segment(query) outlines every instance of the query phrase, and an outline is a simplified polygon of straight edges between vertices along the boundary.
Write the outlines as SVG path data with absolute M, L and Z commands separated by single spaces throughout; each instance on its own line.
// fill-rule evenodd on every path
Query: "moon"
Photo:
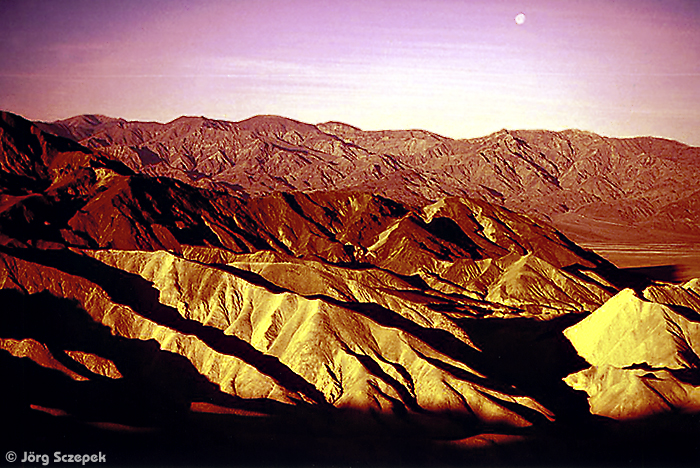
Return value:
M 520 13 L 515 16 L 515 21 L 517 25 L 521 25 L 525 22 L 526 18 L 525 14 L 524 13 Z

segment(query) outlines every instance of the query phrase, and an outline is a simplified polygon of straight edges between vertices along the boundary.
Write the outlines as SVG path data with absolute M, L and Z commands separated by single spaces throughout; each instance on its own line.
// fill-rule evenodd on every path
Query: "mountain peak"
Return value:
M 115 118 L 99 114 L 84 114 L 60 120 L 53 122 L 53 123 L 69 125 L 87 125 L 96 126 L 101 125 L 106 123 L 117 122 L 128 122 L 124 119 L 120 118 Z
M 276 115 L 258 115 L 235 123 L 237 127 L 245 130 L 265 132 L 269 132 L 275 134 L 280 132 L 293 131 L 299 131 L 305 133 L 311 132 L 315 133 L 319 132 L 318 128 L 314 125 L 306 123 L 296 120 Z

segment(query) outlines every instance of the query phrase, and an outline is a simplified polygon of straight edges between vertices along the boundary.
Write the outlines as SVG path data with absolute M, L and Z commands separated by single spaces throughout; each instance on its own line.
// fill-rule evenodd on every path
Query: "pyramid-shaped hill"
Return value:
M 574 388 L 588 392 L 591 412 L 620 419 L 638 418 L 668 411 L 700 411 L 700 305 L 696 280 L 681 286 L 654 285 L 646 288 L 640 296 L 630 289 L 623 290 L 584 320 L 564 331 L 565 335 L 579 352 L 593 367 L 567 377 L 566 382 Z

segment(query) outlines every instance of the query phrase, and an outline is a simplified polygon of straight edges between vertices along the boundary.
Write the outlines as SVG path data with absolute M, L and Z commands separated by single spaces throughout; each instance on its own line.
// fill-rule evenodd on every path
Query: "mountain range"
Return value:
M 615 240 L 625 237 L 631 242 L 698 242 L 700 187 L 696 184 L 700 176 L 700 149 L 669 140 L 648 137 L 616 139 L 581 131 L 500 131 L 482 138 L 455 140 L 424 131 L 364 131 L 346 124 L 334 122 L 312 125 L 276 116 L 259 116 L 237 123 L 197 117 L 182 117 L 169 123 L 135 122 L 94 115 L 85 115 L 51 123 L 38 123 L 43 130 L 72 139 L 87 147 L 110 154 L 138 173 L 174 178 L 194 186 L 255 196 L 278 191 L 302 191 L 348 189 L 380 193 L 402 203 L 420 205 L 450 196 L 478 198 L 550 223 L 576 241 Z
M 622 269 L 570 240 L 570 234 L 591 235 L 584 223 L 613 223 L 654 239 L 659 233 L 688 242 L 695 240 L 698 149 L 659 139 L 616 140 L 581 132 L 502 132 L 477 140 L 451 140 L 424 131 L 366 132 L 341 123 L 309 125 L 278 117 L 259 117 L 236 123 L 185 117 L 167 124 L 134 122 L 88 115 L 53 123 L 34 123 L 5 111 L 0 114 L 0 339 L 6 424 L 13 429 L 6 442 L 12 450 L 105 450 L 119 464 L 343 464 L 418 465 L 480 463 L 534 464 L 551 463 L 688 462 L 696 460 L 697 411 L 700 406 L 700 287 L 697 279 L 674 284 Z

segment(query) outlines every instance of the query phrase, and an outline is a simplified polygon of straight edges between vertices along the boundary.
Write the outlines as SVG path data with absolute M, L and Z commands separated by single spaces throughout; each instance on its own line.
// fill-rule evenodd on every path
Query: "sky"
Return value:
M 368 130 L 418 128 L 455 138 L 472 138 L 503 129 L 582 129 L 613 137 L 650 135 L 669 138 L 700 147 L 700 0 L 253 0 L 0 0 L 0 108 L 34 120 L 50 121 L 88 113 L 138 120 L 170 121 L 184 114 L 237 121 L 261 114 L 276 114 L 310 123 L 340 121 Z M 515 22 L 518 14 L 524 14 L 524 22 Z

